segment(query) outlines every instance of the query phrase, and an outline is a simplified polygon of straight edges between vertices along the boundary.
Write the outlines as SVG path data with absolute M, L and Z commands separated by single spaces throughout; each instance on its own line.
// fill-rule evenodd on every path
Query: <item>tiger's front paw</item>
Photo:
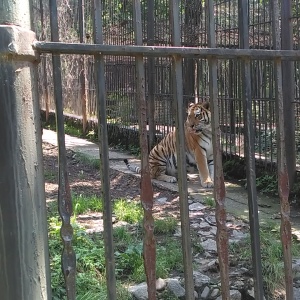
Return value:
M 167 180 L 169 180 L 166 182 L 175 183 L 177 182 L 177 179 L 175 177 L 171 176 L 169 176 Z
M 201 182 L 202 187 L 205 188 L 213 188 L 214 184 L 212 180 L 209 179 L 203 182 Z
M 162 181 L 172 183 L 176 183 L 177 181 L 176 177 L 171 176 L 163 174 L 164 175 L 157 176 L 156 179 Z

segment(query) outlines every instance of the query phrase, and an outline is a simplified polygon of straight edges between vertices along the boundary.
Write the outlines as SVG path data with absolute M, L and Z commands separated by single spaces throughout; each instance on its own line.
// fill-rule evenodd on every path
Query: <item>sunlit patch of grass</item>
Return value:
M 138 223 L 143 219 L 143 211 L 140 203 L 135 201 L 128 201 L 124 199 L 119 199 L 114 201 L 113 209 L 116 216 L 118 220 L 125 221 L 131 224 Z
M 79 195 L 73 197 L 73 211 L 75 215 L 83 214 L 90 211 L 95 212 L 102 212 L 103 210 L 103 203 L 101 199 L 96 196 L 89 196 Z

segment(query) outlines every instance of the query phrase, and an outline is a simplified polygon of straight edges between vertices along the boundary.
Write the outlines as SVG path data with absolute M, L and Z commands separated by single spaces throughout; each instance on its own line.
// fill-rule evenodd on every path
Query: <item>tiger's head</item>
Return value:
M 201 103 L 191 103 L 188 108 L 188 112 L 187 119 L 185 125 L 187 129 L 195 134 L 200 134 L 205 131 L 211 131 L 211 113 L 210 109 L 209 102 L 205 102 Z

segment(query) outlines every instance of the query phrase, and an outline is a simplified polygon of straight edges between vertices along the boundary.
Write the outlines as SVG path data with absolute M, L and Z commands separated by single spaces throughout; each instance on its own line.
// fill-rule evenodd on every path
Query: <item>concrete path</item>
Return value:
M 249 216 L 247 190 L 240 186 L 229 182 L 225 182 L 226 190 L 226 208 L 227 212 L 248 221 Z M 279 198 L 269 197 L 258 193 L 259 216 L 261 222 L 269 222 L 271 221 L 280 222 L 279 216 L 280 208 Z M 99 149 L 96 144 L 86 140 L 66 135 L 66 148 L 82 154 L 92 159 L 99 159 Z M 140 160 L 126 153 L 114 150 L 109 150 L 110 168 L 126 173 L 132 173 L 128 170 L 123 161 L 124 158 L 130 159 L 133 164 L 140 165 Z M 192 175 L 188 187 L 188 192 L 190 196 L 196 200 L 203 201 L 205 197 L 213 197 L 213 193 L 212 189 L 205 189 L 201 187 L 197 176 Z M 292 225 L 294 234 L 300 239 L 300 212 L 292 211 L 291 216 Z M 43 130 L 43 141 L 57 146 L 57 141 L 56 132 L 44 129 Z M 154 180 L 152 184 L 166 188 L 173 191 L 178 191 L 178 185 Z M 134 174 L 136 176 L 140 175 Z

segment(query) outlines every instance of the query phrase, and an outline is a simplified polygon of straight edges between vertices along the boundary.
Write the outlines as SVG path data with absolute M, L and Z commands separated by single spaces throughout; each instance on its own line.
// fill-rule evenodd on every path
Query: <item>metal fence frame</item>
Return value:
M 104 55 L 131 56 L 135 58 L 136 73 L 138 77 L 136 90 L 138 95 L 140 144 L 142 149 L 141 199 L 144 210 L 144 227 L 145 231 L 144 246 L 145 268 L 147 279 L 149 300 L 155 299 L 155 241 L 153 233 L 153 219 L 152 214 L 153 194 L 148 165 L 148 153 L 144 64 L 143 57 L 172 57 L 172 74 L 176 129 L 179 177 L 180 212 L 181 218 L 183 259 L 185 278 L 186 300 L 194 299 L 194 291 L 192 271 L 188 208 L 185 165 L 184 136 L 184 118 L 182 112 L 183 102 L 183 71 L 182 62 L 183 58 L 207 59 L 209 68 L 209 96 L 212 107 L 212 126 L 215 164 L 214 189 L 214 197 L 216 202 L 217 244 L 220 266 L 222 299 L 229 300 L 228 241 L 226 225 L 225 194 L 221 155 L 222 155 L 217 92 L 217 64 L 220 59 L 234 58 L 240 61 L 242 68 L 242 88 L 246 151 L 249 215 L 254 274 L 255 299 L 263 299 L 260 256 L 260 245 L 255 173 L 254 129 L 252 113 L 252 107 L 250 67 L 252 59 L 266 59 L 274 61 L 276 113 L 276 126 L 279 150 L 278 161 L 278 187 L 281 204 L 281 238 L 283 247 L 286 290 L 286 299 L 293 300 L 291 248 L 291 225 L 289 219 L 289 179 L 286 155 L 285 106 L 284 107 L 283 62 L 300 61 L 300 52 L 293 50 L 280 50 L 279 35 L 279 8 L 278 1 L 274 0 L 271 8 L 273 18 L 272 27 L 274 50 L 249 49 L 248 24 L 248 6 L 246 1 L 239 0 L 240 49 L 221 49 L 216 47 L 214 8 L 210 0 L 206 1 L 208 24 L 208 48 L 204 49 L 193 47 L 180 47 L 179 0 L 169 0 L 171 21 L 172 47 L 164 46 L 159 47 L 142 46 L 141 13 L 140 0 L 134 0 L 134 19 L 135 45 L 122 46 L 112 45 L 103 45 L 101 1 L 94 0 L 94 44 L 59 43 L 56 0 L 50 0 L 51 42 L 34 42 L 32 46 L 38 53 L 52 53 L 55 104 L 59 155 L 59 177 L 58 208 L 62 221 L 61 234 L 63 242 L 62 265 L 68 299 L 76 299 L 76 259 L 72 244 L 73 229 L 70 223 L 72 212 L 72 202 L 67 169 L 64 128 L 62 87 L 60 54 L 85 54 L 94 55 L 96 66 L 96 94 L 98 107 L 100 167 L 104 208 L 104 233 L 108 299 L 116 299 L 116 282 L 115 277 L 112 232 L 112 217 L 109 176 L 103 176 L 109 172 L 107 120 L 104 65 L 105 66 Z M 6 48 L 0 50 L 5 60 L 7 56 L 13 61 L 19 59 L 31 59 L 36 56 L 28 50 L 28 44 L 24 49 L 12 48 L 9 43 Z M 0 202 L 1 208 L 5 208 L 9 215 L 14 216 L 14 223 L 18 223 L 20 216 L 14 214 L 14 208 L 7 205 L 8 201 L 1 196 Z M 15 271 L 19 265 L 19 260 L 9 256 L 4 265 L 10 264 Z M 27 236 L 26 227 L 14 241 L 19 247 Z M 40 134 L 35 133 L 35 137 L 29 146 L 35 148 L 37 143 L 40 151 L 41 141 Z M 8 93 L 14 94 L 14 89 L 4 93 L 4 105 L 9 99 Z M 24 218 L 29 229 L 31 215 L 27 214 Z M 45 229 L 45 214 L 38 219 Z M 35 164 L 29 176 L 36 179 Z M 3 237 L 5 247 L 11 244 L 11 240 Z M 10 162 L 14 159 L 7 150 L 2 153 L 8 156 Z M 32 116 L 35 121 L 38 114 L 36 105 Z M 26 139 L 26 129 L 17 137 Z M 3 290 L 7 295 L 9 286 L 4 284 Z M 41 240 L 46 241 L 46 232 L 43 231 Z M 36 132 L 38 121 L 30 129 Z M 41 204 L 37 202 L 33 208 L 37 210 Z M 21 163 L 15 167 L 23 171 Z M 21 192 L 22 187 L 15 186 L 16 190 Z M 22 147 L 18 150 L 28 155 Z M 30 197 L 25 198 L 26 202 L 30 203 Z M 24 283 L 15 288 L 25 287 Z M 10 122 L 8 128 L 13 128 Z M 40 280 L 39 273 L 36 280 Z M 43 255 L 47 254 L 45 248 Z
M 135 45 L 120 46 L 116 45 L 103 45 L 101 13 L 101 1 L 94 0 L 94 18 L 95 25 L 94 44 L 72 43 L 59 43 L 56 0 L 50 0 L 52 37 L 52 42 L 35 42 L 33 48 L 40 53 L 51 53 L 53 61 L 58 142 L 59 146 L 59 193 L 58 197 L 59 211 L 63 221 L 62 234 L 64 250 L 62 259 L 68 299 L 75 299 L 75 256 L 72 247 L 70 219 L 72 212 L 72 205 L 65 160 L 64 128 L 63 123 L 62 91 L 59 54 L 85 54 L 94 55 L 96 64 L 96 76 L 98 84 L 96 94 L 98 101 L 99 133 L 102 188 L 104 207 L 104 222 L 108 299 L 116 299 L 115 279 L 113 250 L 111 204 L 108 176 L 109 171 L 108 158 L 108 146 L 104 62 L 104 55 L 134 56 L 136 64 L 137 91 L 140 115 L 139 116 L 140 143 L 142 151 L 141 199 L 144 209 L 144 225 L 145 233 L 144 246 L 145 268 L 147 279 L 149 300 L 155 299 L 155 245 L 153 233 L 153 219 L 152 215 L 153 195 L 148 166 L 148 151 L 146 110 L 143 57 L 172 57 L 172 71 L 176 129 L 179 175 L 179 185 L 183 257 L 185 275 L 186 299 L 194 299 L 188 212 L 183 131 L 183 115 L 182 58 L 207 59 L 209 68 L 209 95 L 212 106 L 212 122 L 215 168 L 215 180 L 214 195 L 216 203 L 217 240 L 222 288 L 222 299 L 230 299 L 229 291 L 228 258 L 228 243 L 226 225 L 226 213 L 224 204 L 225 194 L 221 155 L 219 115 L 217 91 L 217 64 L 220 59 L 234 58 L 241 62 L 243 70 L 243 85 L 242 90 L 244 110 L 247 174 L 250 228 L 254 269 L 255 299 L 263 299 L 260 253 L 259 228 L 255 177 L 254 130 L 252 112 L 250 65 L 252 59 L 268 59 L 274 62 L 277 122 L 277 133 L 279 150 L 278 161 L 279 192 L 281 204 L 281 235 L 284 251 L 284 264 L 286 276 L 286 299 L 293 300 L 291 249 L 291 225 L 289 219 L 289 204 L 288 200 L 289 184 L 285 146 L 286 134 L 284 127 L 285 118 L 283 100 L 283 74 L 282 61 L 300 60 L 300 51 L 280 49 L 277 32 L 279 27 L 278 23 L 279 7 L 277 0 L 272 7 L 274 34 L 274 50 L 249 49 L 247 1 L 239 0 L 240 30 L 240 49 L 224 49 L 216 48 L 214 13 L 212 1 L 206 0 L 206 8 L 208 12 L 208 48 L 181 47 L 179 21 L 179 0 L 170 0 L 172 47 L 142 46 L 141 17 L 140 0 L 134 0 L 134 13 Z
M 250 70 L 253 102 L 252 113 L 255 124 L 255 147 L 256 159 L 260 166 L 267 170 L 275 171 L 277 155 L 277 147 L 275 121 L 274 66 L 272 60 L 258 58 L 251 60 Z M 218 98 L 220 109 L 220 121 L 222 136 L 223 151 L 229 159 L 236 157 L 244 157 L 245 144 L 244 139 L 243 112 L 241 84 L 241 61 L 228 58 L 217 62 Z M 133 57 L 104 55 L 108 114 L 110 127 L 113 133 L 111 142 L 117 142 L 119 127 L 126 125 L 128 131 L 137 131 L 138 116 L 133 104 L 136 91 L 135 82 L 136 70 Z M 151 148 L 159 139 L 174 129 L 175 121 L 172 108 L 171 61 L 170 57 L 145 57 L 145 87 L 148 109 L 149 143 Z M 63 82 L 64 108 L 67 113 L 71 111 L 76 115 L 82 115 L 84 132 L 86 128 L 87 114 L 96 115 L 95 79 L 93 70 L 94 64 L 93 58 L 80 55 L 67 59 L 68 55 L 62 55 L 63 67 Z M 289 85 L 284 85 L 285 113 L 290 117 L 286 119 L 286 130 L 291 137 L 288 142 L 288 167 L 291 180 L 295 169 L 295 158 L 300 169 L 300 156 L 297 151 L 300 146 L 299 89 L 298 62 L 293 69 L 288 61 L 283 69 L 285 79 L 289 76 Z M 167 46 L 171 44 L 168 11 L 168 0 L 142 1 L 142 17 L 143 45 Z M 207 35 L 207 19 L 203 1 L 180 0 L 180 18 L 181 46 L 198 47 L 206 48 L 208 44 Z M 239 49 L 238 9 L 238 0 L 214 0 L 216 47 L 223 49 Z M 271 1 L 248 0 L 249 20 L 249 49 L 273 49 Z M 189 101 L 208 99 L 209 89 L 207 60 L 183 57 L 183 93 L 185 105 Z M 130 12 L 131 1 L 122 12 L 112 19 L 111 23 L 103 22 L 103 40 L 105 45 L 134 45 L 133 20 L 127 17 Z M 62 36 L 61 41 L 83 42 L 90 43 L 93 30 L 91 19 L 92 11 L 92 0 L 83 0 L 77 3 L 72 2 L 73 11 L 62 18 L 69 18 L 72 13 L 73 22 L 59 21 L 64 26 L 72 25 L 79 33 L 71 37 Z M 299 49 L 299 16 L 296 11 L 300 0 L 282 1 L 280 19 L 282 19 L 283 49 Z M 51 107 L 53 90 L 50 68 L 50 59 L 44 58 L 48 67 L 48 75 L 44 78 L 44 67 L 40 67 L 41 82 L 40 87 L 42 108 Z M 117 0 L 102 3 L 104 13 L 114 16 Z M 40 26 L 36 26 L 36 31 L 40 32 L 49 39 L 49 31 L 46 17 Z M 34 0 L 37 22 L 44 9 L 41 0 Z M 70 0 L 60 0 L 60 7 Z M 70 84 L 69 79 L 72 72 L 74 77 Z M 131 138 L 130 143 L 134 144 L 136 140 Z M 163 9 L 158 10 L 160 3 Z

